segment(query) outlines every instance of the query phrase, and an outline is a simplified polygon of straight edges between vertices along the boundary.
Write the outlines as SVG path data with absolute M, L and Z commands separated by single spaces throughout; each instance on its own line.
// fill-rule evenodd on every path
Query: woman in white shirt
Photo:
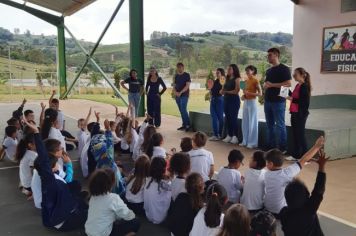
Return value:
M 116 182 L 114 172 L 110 169 L 97 169 L 92 176 L 89 183 L 89 189 L 91 196 L 89 203 L 88 217 L 85 226 L 85 231 L 88 236 L 97 236 L 122 235 L 135 234 L 139 228 L 139 222 L 135 217 L 134 212 L 130 210 L 118 195 L 110 192 L 112 189 Z
M 163 222 L 167 215 L 171 200 L 172 195 L 171 188 L 171 181 L 165 180 L 166 164 L 165 158 L 157 157 L 152 160 L 150 168 L 150 177 L 146 181 L 146 185 L 144 189 L 144 207 L 147 219 L 151 222 L 155 224 L 159 224 Z
M 227 193 L 223 186 L 217 183 L 214 183 L 207 188 L 206 194 L 207 202 L 206 206 L 201 209 L 196 216 L 194 220 L 193 227 L 189 235 L 192 236 L 204 235 L 205 236 L 216 236 L 220 231 L 221 227 L 223 223 L 224 214 L 223 213 L 223 209 L 228 200 Z

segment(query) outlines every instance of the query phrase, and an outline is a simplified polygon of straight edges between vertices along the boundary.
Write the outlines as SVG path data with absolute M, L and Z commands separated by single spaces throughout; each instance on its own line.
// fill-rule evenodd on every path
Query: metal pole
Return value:
M 57 47 L 58 55 L 58 59 L 57 63 L 58 67 L 59 90 L 60 97 L 61 99 L 65 99 L 66 98 L 67 86 L 66 66 L 65 49 L 65 37 L 64 24 L 60 24 L 62 25 L 57 26 L 57 35 L 58 43 Z
M 143 13 L 143 0 L 129 0 L 129 8 L 130 30 L 130 58 L 131 68 L 137 69 L 138 77 L 144 81 L 144 46 Z M 138 113 L 140 117 L 144 116 L 145 110 L 145 105 L 144 96 L 142 96 L 140 102 L 139 110 Z
M 13 100 L 13 92 L 12 77 L 12 70 L 11 55 L 11 46 L 8 47 L 8 51 L 9 67 L 9 71 L 10 87 L 10 99 L 12 103 Z

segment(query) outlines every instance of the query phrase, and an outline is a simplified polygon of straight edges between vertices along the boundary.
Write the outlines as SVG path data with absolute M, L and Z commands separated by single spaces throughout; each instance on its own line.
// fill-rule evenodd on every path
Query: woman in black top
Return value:
M 213 131 L 213 136 L 208 140 L 213 141 L 215 141 L 220 140 L 222 135 L 223 129 L 223 113 L 224 109 L 223 102 L 223 97 L 220 92 L 222 89 L 222 80 L 224 80 L 225 74 L 225 73 L 224 69 L 220 68 L 219 67 L 216 71 L 216 78 L 214 82 L 213 86 L 210 90 L 211 95 L 210 108 L 210 113 L 212 121 Z
M 291 117 L 291 123 L 294 142 L 293 148 L 294 146 L 293 158 L 300 159 L 307 151 L 307 145 L 305 135 L 305 129 L 307 118 L 309 114 L 309 108 L 311 92 L 311 82 L 309 73 L 305 69 L 301 68 L 296 68 L 293 75 L 294 79 L 298 82 L 293 92 L 289 98 L 291 101 L 290 109 Z
M 157 70 L 153 67 L 151 67 L 150 70 L 147 81 L 145 90 L 147 95 L 147 110 L 148 114 L 153 118 L 149 120 L 149 125 L 154 125 L 158 128 L 161 124 L 161 96 L 166 90 L 166 86 L 164 82 L 161 77 L 158 76 Z M 162 86 L 162 90 L 160 92 L 160 86 Z
M 238 132 L 237 121 L 238 117 L 238 113 L 240 106 L 240 99 L 239 95 L 240 87 L 240 78 L 241 78 L 240 74 L 239 69 L 236 64 L 231 64 L 228 69 L 226 81 L 222 90 L 221 89 L 221 94 L 224 95 L 224 111 L 226 120 L 227 130 L 228 133 L 226 137 L 223 141 L 229 143 L 238 144 L 238 140 L 237 136 Z

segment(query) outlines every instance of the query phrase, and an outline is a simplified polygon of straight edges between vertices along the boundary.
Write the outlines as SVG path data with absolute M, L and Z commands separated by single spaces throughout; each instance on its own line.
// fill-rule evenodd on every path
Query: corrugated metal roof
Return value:
M 83 8 L 97 0 L 28 0 L 25 2 L 29 2 L 36 5 L 55 11 L 61 13 L 65 16 L 69 16 L 73 14 Z

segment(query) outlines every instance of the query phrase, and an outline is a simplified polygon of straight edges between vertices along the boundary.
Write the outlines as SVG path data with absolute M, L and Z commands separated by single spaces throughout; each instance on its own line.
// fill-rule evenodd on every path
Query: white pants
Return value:
M 258 145 L 258 123 L 257 108 L 257 104 L 256 99 L 247 99 L 245 101 L 244 99 L 243 110 L 242 128 L 243 140 L 242 144 L 248 147 L 253 148 L 257 147 Z

